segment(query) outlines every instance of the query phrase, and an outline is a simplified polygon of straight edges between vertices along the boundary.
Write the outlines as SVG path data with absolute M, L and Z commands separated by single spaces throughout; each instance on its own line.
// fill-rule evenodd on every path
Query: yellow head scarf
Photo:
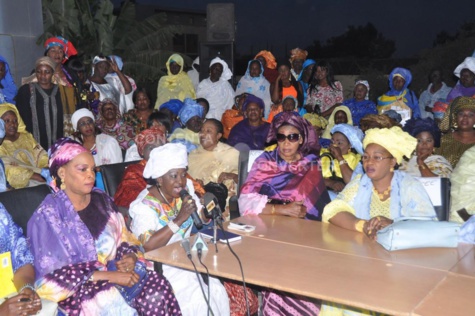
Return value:
M 172 61 L 177 63 L 177 64 L 181 66 L 180 69 L 179 73 L 177 75 L 181 73 L 183 71 L 184 61 L 181 55 L 177 54 L 172 54 L 169 58 L 166 63 L 166 65 L 168 76 L 175 76 L 171 73 L 170 69 L 170 65 Z
M 382 128 L 380 129 L 376 128 L 370 129 L 367 131 L 363 141 L 363 147 L 366 148 L 370 144 L 376 144 L 381 146 L 385 148 L 396 159 L 398 164 L 402 163 L 403 156 L 410 157 L 415 149 L 417 144 L 417 140 L 408 133 L 403 131 L 400 127 L 395 126 L 390 128 Z
M 328 121 L 328 125 L 325 130 L 322 136 L 322 138 L 329 139 L 331 139 L 331 131 L 332 129 L 335 125 L 335 116 L 338 111 L 342 111 L 346 113 L 348 120 L 349 121 L 345 124 L 353 125 L 352 115 L 351 112 L 347 106 L 336 106 L 334 110 L 330 116 Z
M 310 122 L 312 126 L 322 128 L 320 129 L 325 129 L 328 124 L 328 122 L 325 118 L 314 113 L 308 113 L 304 114 L 303 118 Z
M 14 112 L 17 117 L 18 123 L 18 132 L 21 133 L 27 132 L 26 131 L 26 126 L 23 121 L 15 105 L 8 103 L 2 103 L 4 104 L 0 104 L 0 117 L 7 112 L 10 111 Z

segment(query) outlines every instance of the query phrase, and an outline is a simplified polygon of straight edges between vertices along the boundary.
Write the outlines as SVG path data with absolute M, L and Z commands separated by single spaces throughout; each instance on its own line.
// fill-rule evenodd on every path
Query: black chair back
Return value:
M 429 177 L 421 178 L 423 177 L 416 177 L 423 185 L 430 198 L 435 210 L 437 216 L 439 221 L 448 221 L 449 217 L 450 209 L 450 192 L 451 184 L 449 178 Z
M 27 223 L 34 212 L 45 198 L 51 191 L 48 185 L 43 184 L 36 186 L 13 190 L 0 193 L 0 201 L 11 215 L 15 223 L 19 225 L 22 229 L 25 236 L 27 232 Z
M 100 166 L 99 169 L 102 175 L 103 180 L 105 189 L 105 191 L 108 195 L 112 197 L 114 196 L 118 186 L 122 180 L 125 170 L 128 165 L 138 163 L 138 161 L 132 161 L 130 162 L 126 162 L 113 164 L 105 165 Z

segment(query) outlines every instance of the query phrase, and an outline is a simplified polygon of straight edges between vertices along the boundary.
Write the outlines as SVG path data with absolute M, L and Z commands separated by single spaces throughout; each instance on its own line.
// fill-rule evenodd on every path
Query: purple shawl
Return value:
M 321 220 L 322 213 L 324 208 L 330 201 L 323 179 L 317 156 L 313 154 L 309 154 L 297 161 L 289 164 L 278 155 L 278 148 L 273 151 L 264 153 L 256 159 L 246 181 L 241 190 L 241 194 L 256 193 L 266 196 L 271 199 L 297 201 L 303 200 L 307 210 L 306 219 Z
M 94 240 L 89 230 L 77 213 L 68 197 L 62 190 L 55 194 L 49 194 L 30 218 L 27 229 L 31 244 L 32 251 L 35 259 L 35 271 L 37 280 L 59 268 L 70 264 L 74 264 L 82 262 L 97 261 L 97 254 Z M 95 189 L 91 194 L 102 191 Z M 44 247 L 46 239 L 48 242 L 48 247 Z
M 257 127 L 251 126 L 248 119 L 244 119 L 233 127 L 230 132 L 227 143 L 231 146 L 235 146 L 241 143 L 247 145 L 249 148 L 249 150 L 260 150 L 264 149 L 266 143 L 266 139 L 270 128 L 270 124 L 266 122 Z
M 475 95 L 475 86 L 467 88 L 463 86 L 458 82 L 455 87 L 451 90 L 447 96 L 447 102 L 449 102 L 449 103 L 457 97 L 460 96 L 470 97 L 474 97 Z

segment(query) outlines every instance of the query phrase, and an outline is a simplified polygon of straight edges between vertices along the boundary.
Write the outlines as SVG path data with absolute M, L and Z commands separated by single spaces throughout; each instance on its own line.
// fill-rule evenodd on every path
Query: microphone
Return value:
M 186 254 L 189 259 L 191 259 L 191 255 L 190 244 L 188 239 L 183 239 L 181 242 L 181 246 L 183 247 Z
M 205 216 L 208 218 L 214 218 L 219 216 L 223 213 L 222 212 L 218 203 L 217 197 L 212 193 L 208 192 L 206 192 L 203 197 L 204 203 Z
M 202 253 L 203 245 L 200 241 L 198 244 L 197 242 L 196 249 L 197 247 L 198 258 L 201 259 Z
M 191 213 L 191 216 L 195 225 L 197 229 L 201 229 L 203 226 L 203 224 L 196 210 L 195 211 Z M 184 189 L 183 188 L 180 192 L 180 197 L 182 201 L 189 195 L 188 191 L 187 191 Z

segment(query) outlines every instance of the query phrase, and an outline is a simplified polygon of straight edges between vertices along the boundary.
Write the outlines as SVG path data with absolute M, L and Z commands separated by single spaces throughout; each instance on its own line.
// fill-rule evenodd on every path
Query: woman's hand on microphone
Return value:
M 196 204 L 191 195 L 187 195 L 186 197 L 182 199 L 182 204 L 179 212 L 177 216 L 174 221 L 178 226 L 181 226 L 190 216 L 193 212 L 197 211 L 197 207 Z

